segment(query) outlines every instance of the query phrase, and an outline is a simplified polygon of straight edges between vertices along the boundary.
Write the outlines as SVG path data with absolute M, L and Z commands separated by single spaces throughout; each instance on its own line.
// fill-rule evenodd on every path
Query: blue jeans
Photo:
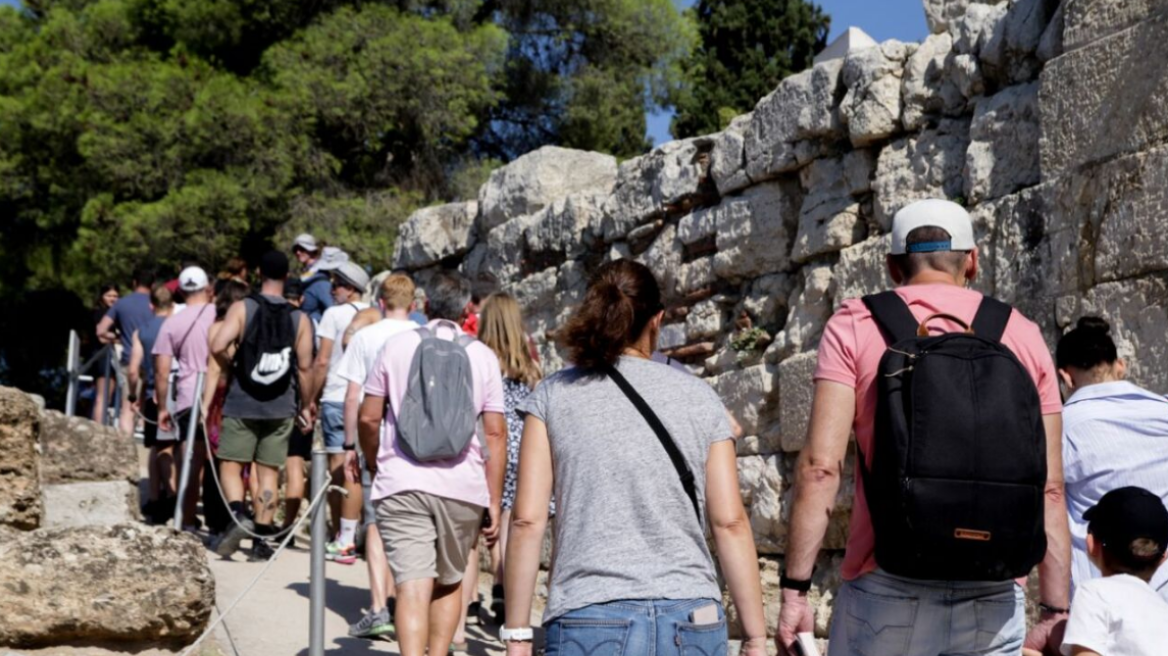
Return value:
M 546 628 L 546 656 L 726 656 L 728 648 L 728 637 L 724 611 L 720 603 L 707 599 L 686 600 L 626 600 L 594 605 L 569 612 L 552 621 Z M 691 623 L 691 615 L 695 610 L 712 604 L 717 605 L 717 623 L 699 626 Z
M 829 656 L 1018 656 L 1025 636 L 1025 606 L 1023 590 L 1014 582 L 967 582 L 923 581 L 901 578 L 878 570 L 841 586 L 835 602 L 830 637 Z
M 342 454 L 345 438 L 343 418 L 344 410 L 344 404 L 335 402 L 322 402 L 320 407 L 322 431 L 324 439 L 325 450 L 331 454 Z

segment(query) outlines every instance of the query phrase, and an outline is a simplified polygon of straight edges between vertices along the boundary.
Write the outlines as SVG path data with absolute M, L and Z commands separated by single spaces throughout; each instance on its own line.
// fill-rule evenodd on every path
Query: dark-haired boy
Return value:
M 1149 585 L 1152 576 L 1165 560 L 1165 552 L 1168 547 L 1168 511 L 1158 496 L 1142 488 L 1124 487 L 1109 492 L 1084 515 L 1089 523 L 1087 541 L 1089 555 L 1104 577 L 1084 582 L 1077 588 L 1061 650 L 1067 656 L 1160 656 L 1168 647 L 1168 604 Z

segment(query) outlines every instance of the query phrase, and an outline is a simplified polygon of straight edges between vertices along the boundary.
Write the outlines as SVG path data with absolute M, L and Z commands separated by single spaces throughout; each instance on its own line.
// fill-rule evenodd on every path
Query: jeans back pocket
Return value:
M 902 656 L 906 653 L 913 631 L 918 603 L 918 599 L 882 595 L 864 591 L 853 584 L 847 591 L 845 626 L 849 646 L 854 656 Z
M 713 624 L 697 625 L 690 623 L 678 623 L 677 628 L 677 634 L 676 643 L 681 656 L 726 656 L 728 649 L 728 634 L 726 621 L 724 618 Z
M 628 620 L 606 619 L 573 619 L 563 618 L 552 623 L 548 630 L 548 643 L 547 656 L 625 656 L 625 649 L 632 621 Z

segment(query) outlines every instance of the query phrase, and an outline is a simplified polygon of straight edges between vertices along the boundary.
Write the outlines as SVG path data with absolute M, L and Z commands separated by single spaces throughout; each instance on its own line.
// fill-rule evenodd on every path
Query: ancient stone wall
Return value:
M 805 438 L 817 344 L 826 320 L 842 300 L 889 287 L 883 261 L 892 214 L 912 199 L 941 196 L 966 204 L 974 215 L 982 266 L 976 287 L 1014 304 L 1041 326 L 1050 345 L 1079 315 L 1090 312 L 1107 316 L 1136 383 L 1168 393 L 1168 128 L 1168 2 L 1116 0 L 924 0 L 931 33 L 920 45 L 890 41 L 793 75 L 721 133 L 664 144 L 647 155 L 620 163 L 605 155 L 545 147 L 495 171 L 474 202 L 425 209 L 410 217 L 397 246 L 395 263 L 424 277 L 438 267 L 457 267 L 474 278 L 494 281 L 520 299 L 550 371 L 564 364 L 551 339 L 599 264 L 617 258 L 633 258 L 654 268 L 670 301 L 661 346 L 713 385 L 747 432 L 739 444 L 741 485 L 764 566 L 770 619 L 785 543 L 792 464 Z M 817 576 L 816 599 L 826 607 L 836 586 L 853 493 L 850 481 L 840 495 Z

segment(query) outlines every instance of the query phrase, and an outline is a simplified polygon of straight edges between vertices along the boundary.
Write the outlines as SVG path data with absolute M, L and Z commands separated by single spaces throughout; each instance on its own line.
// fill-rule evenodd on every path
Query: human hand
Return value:
M 798 652 L 794 646 L 797 640 L 797 634 L 814 632 L 814 614 L 807 600 L 807 593 L 784 588 L 781 591 L 781 604 L 777 632 L 775 639 L 780 655 L 789 656 L 797 656 Z
M 359 464 L 359 459 L 355 450 L 345 451 L 345 459 L 343 467 L 344 470 L 346 483 L 351 484 L 355 484 L 359 482 L 361 478 L 361 474 Z
M 510 641 L 506 643 L 506 656 L 531 656 L 533 652 L 533 641 Z
M 306 406 L 301 409 L 300 416 L 301 427 L 305 430 L 309 430 L 312 429 L 315 423 L 316 413 L 316 405 L 314 403 Z
M 740 652 L 740 656 L 767 656 L 767 638 L 764 636 L 762 637 L 748 639 L 743 641 Z
M 488 547 L 493 546 L 498 541 L 501 518 L 501 507 L 496 503 L 492 503 L 488 510 L 490 519 L 490 526 L 482 529 L 482 535 Z
M 160 407 L 158 412 L 157 423 L 159 430 L 166 432 L 171 432 L 173 429 L 173 423 L 172 418 L 168 410 Z
M 1066 613 L 1051 613 L 1044 611 L 1040 614 L 1039 622 L 1033 626 L 1027 635 L 1023 645 L 1024 649 L 1032 650 L 1048 656 L 1058 656 L 1065 632 L 1067 619 L 1070 616 Z

